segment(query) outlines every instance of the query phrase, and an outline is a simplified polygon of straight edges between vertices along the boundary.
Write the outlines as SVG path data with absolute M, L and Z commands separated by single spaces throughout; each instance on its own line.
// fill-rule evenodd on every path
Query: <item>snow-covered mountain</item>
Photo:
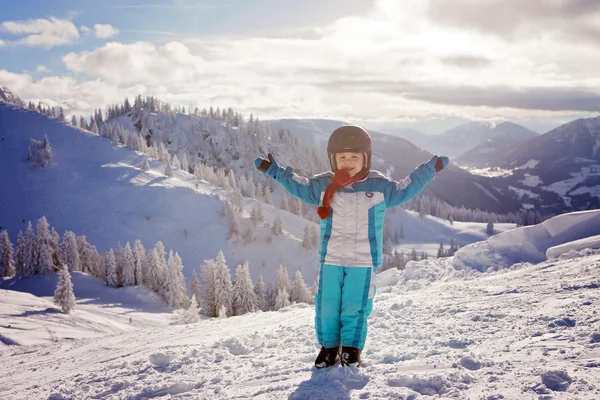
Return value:
M 556 214 L 568 211 L 592 209 L 600 206 L 600 117 L 577 120 L 563 125 L 545 134 L 521 143 L 516 143 L 501 151 L 489 155 L 487 167 L 510 171 L 503 177 L 495 178 L 499 185 L 508 186 L 515 192 L 519 194 L 524 204 L 535 205 L 541 208 L 542 212 L 548 214 Z
M 8 88 L 6 87 L 0 87 L 0 102 L 19 107 L 25 107 L 25 103 L 15 94 Z
M 561 215 L 539 225 L 512 230 L 459 250 L 453 258 L 410 262 L 404 271 L 390 270 L 377 275 L 377 290 L 361 367 L 313 369 L 313 361 L 317 351 L 314 336 L 314 307 L 300 303 L 276 311 L 260 312 L 222 319 L 206 319 L 190 325 L 177 325 L 178 315 L 161 308 L 137 288 L 117 289 L 94 283 L 92 278 L 74 273 L 75 290 L 83 285 L 89 292 L 78 293 L 77 307 L 70 315 L 58 314 L 46 297 L 56 280 L 48 276 L 0 280 L 0 355 L 4 374 L 0 392 L 2 399 L 86 399 L 90 398 L 135 399 L 164 397 L 232 399 L 408 399 L 542 399 L 595 400 L 600 398 L 600 327 L 596 307 L 600 302 L 598 274 L 600 263 L 600 211 Z M 17 291 L 30 291 L 25 286 L 36 287 L 39 297 Z M 121 304 L 101 304 L 112 299 Z M 130 305 L 132 313 L 123 312 Z
M 436 179 L 423 191 L 424 195 L 437 198 L 455 207 L 465 207 L 471 209 L 479 209 L 504 214 L 517 211 L 521 208 L 521 204 L 510 191 L 493 187 L 489 179 L 479 176 L 473 176 L 466 171 L 451 165 L 443 172 L 443 178 Z M 369 130 L 372 140 L 373 153 L 372 166 L 397 180 L 402 180 L 420 164 L 429 160 L 433 154 L 416 146 L 408 141 L 397 136 Z M 268 121 L 270 125 L 279 129 L 285 128 L 310 144 L 320 143 L 322 150 L 326 151 L 328 137 L 334 129 L 346 123 L 340 121 L 320 120 L 281 120 L 279 121 Z
M 497 139 L 494 144 L 501 147 L 506 145 L 514 140 L 521 141 L 525 141 L 539 135 L 537 133 L 521 126 L 507 121 L 499 123 L 474 121 L 464 124 L 449 130 L 439 135 L 432 139 L 427 150 L 447 154 L 451 157 L 457 159 L 465 153 L 493 138 L 500 137 L 505 139 Z

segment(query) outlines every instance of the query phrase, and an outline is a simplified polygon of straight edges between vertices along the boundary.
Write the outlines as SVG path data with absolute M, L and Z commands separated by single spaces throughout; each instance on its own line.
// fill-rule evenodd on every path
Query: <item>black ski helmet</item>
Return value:
M 330 136 L 328 143 L 327 149 L 329 161 L 333 172 L 338 170 L 335 159 L 335 154 L 345 152 L 356 152 L 365 154 L 365 160 L 366 164 L 363 168 L 363 170 L 369 170 L 371 167 L 371 159 L 372 149 L 370 136 L 364 128 L 354 125 L 347 125 L 335 129 Z

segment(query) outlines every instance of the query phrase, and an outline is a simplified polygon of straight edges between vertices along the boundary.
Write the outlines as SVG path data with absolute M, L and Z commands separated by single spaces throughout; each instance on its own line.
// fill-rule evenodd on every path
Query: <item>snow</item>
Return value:
M 548 259 L 552 258 L 556 258 L 562 256 L 563 254 L 581 251 L 581 250 L 586 249 L 600 249 L 600 235 L 595 235 L 597 236 L 592 236 L 551 247 L 546 250 L 546 256 Z
M 497 197 L 484 187 L 481 184 L 477 183 L 476 182 L 476 186 L 477 186 L 485 192 L 486 194 L 497 202 L 501 202 L 500 201 Z
M 526 262 L 536 263 L 546 260 L 546 249 L 564 243 L 600 234 L 600 209 L 560 215 L 547 220 L 540 224 L 512 230 L 490 237 L 487 241 L 474 243 L 458 250 L 452 262 L 454 268 L 459 269 L 467 268 L 484 271 L 489 268 L 496 269 L 505 268 L 517 263 Z
M 504 177 L 513 175 L 513 170 L 502 169 L 497 167 L 489 167 L 487 168 L 466 168 L 468 172 L 474 175 L 477 175 L 489 177 Z
M 539 197 L 539 194 L 537 194 L 529 190 L 518 188 L 510 185 L 508 186 L 510 190 L 515 192 L 519 197 L 519 198 L 523 198 L 526 195 L 531 198 L 535 198 Z
M 78 272 L 71 273 L 76 303 L 70 314 L 60 313 L 52 301 L 58 274 L 0 280 L 0 358 L 2 362 L 1 399 L 146 399 L 150 398 L 271 399 L 514 399 L 519 398 L 591 400 L 600 398 L 600 320 L 597 313 L 600 302 L 600 209 L 560 215 L 535 226 L 512 229 L 513 224 L 494 224 L 498 234 L 487 239 L 484 224 L 445 221 L 397 209 L 389 215 L 395 226 L 402 222 L 406 236 L 398 247 L 435 246 L 436 252 L 441 240 L 452 238 L 463 246 L 454 257 L 409 262 L 403 272 L 392 268 L 377 275 L 377 291 L 361 368 L 313 369 L 313 362 L 318 350 L 314 332 L 314 306 L 296 303 L 274 312 L 257 312 L 229 318 L 202 318 L 199 322 L 183 325 L 184 312 L 163 306 L 155 294 L 142 287 L 111 288 L 100 280 Z M 12 171 L 0 179 L 0 203 L 0 220 L 14 239 L 22 218 L 35 220 L 44 213 L 60 233 L 68 230 L 84 235 L 101 250 L 140 238 L 148 249 L 161 239 L 167 249 L 181 253 L 188 272 L 223 248 L 230 269 L 240 261 L 254 257 L 249 266 L 265 264 L 251 273 L 273 278 L 282 260 L 290 273 L 299 265 L 305 278 L 317 269 L 316 252 L 301 247 L 306 220 L 288 213 L 280 213 L 286 234 L 269 243 L 265 240 L 249 245 L 225 240 L 226 226 L 219 217 L 222 191 L 181 171 L 167 179 L 155 161 L 145 173 L 137 167 L 143 155 L 111 144 L 108 140 L 53 122 L 35 113 L 20 111 L 16 114 L 0 105 L 0 123 L 21 135 L 6 135 L 0 150 L 0 171 Z M 30 136 L 39 139 L 43 132 L 49 136 L 55 163 L 43 170 L 33 170 L 23 161 Z M 247 219 L 254 200 L 247 199 L 243 219 Z M 267 220 L 276 214 L 272 207 L 264 206 Z M 186 241 L 179 230 L 186 225 L 190 239 Z
M 581 252 L 564 259 L 554 259 L 537 264 L 523 263 L 495 272 L 462 274 L 451 267 L 451 259 L 409 263 L 406 271 L 388 270 L 378 275 L 375 302 L 361 369 L 336 367 L 318 371 L 311 366 L 317 351 L 313 330 L 314 308 L 304 304 L 294 304 L 276 312 L 261 312 L 223 319 L 206 319 L 190 325 L 167 325 L 142 328 L 104 336 L 55 341 L 31 345 L 7 345 L 0 348 L 5 376 L 0 392 L 2 399 L 39 398 L 58 399 L 187 398 L 242 399 L 381 399 L 438 398 L 475 399 L 526 398 L 597 399 L 600 395 L 600 335 L 596 305 L 600 300 L 598 288 L 600 253 Z M 22 318 L 23 310 L 15 310 L 13 320 L 31 320 L 27 332 L 35 326 L 34 313 Z M 70 315 L 63 315 L 66 322 L 77 318 L 78 308 Z M 434 276 L 431 272 L 434 266 L 446 274 Z M 0 331 L 4 338 L 10 330 L 2 326 Z M 117 289 L 103 287 L 110 294 L 118 293 Z M 85 276 L 75 273 L 75 281 Z M 113 317 L 127 319 L 127 314 Z
M 563 197 L 578 195 L 588 193 L 593 196 L 600 198 L 600 190 L 596 187 L 581 186 L 574 190 L 571 189 L 592 177 L 600 177 L 600 169 L 595 165 L 590 165 L 588 166 L 582 166 L 579 172 L 569 174 L 573 177 L 562 181 L 558 181 L 546 186 L 541 187 L 545 190 L 556 192 L 558 194 Z
M 539 164 L 540 160 L 536 160 L 532 159 L 520 166 L 515 168 L 516 169 L 532 169 L 536 167 Z
M 531 175 L 527 173 L 525 175 L 525 179 L 520 181 L 519 182 L 526 186 L 532 187 L 536 187 L 540 185 L 542 182 L 539 176 L 535 175 Z

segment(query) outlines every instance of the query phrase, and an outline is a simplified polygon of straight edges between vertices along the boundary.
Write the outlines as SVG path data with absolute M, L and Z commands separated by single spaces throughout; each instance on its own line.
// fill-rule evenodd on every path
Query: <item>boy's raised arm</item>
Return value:
M 449 161 L 448 157 L 443 156 L 439 158 L 436 154 L 428 162 L 420 165 L 406 178 L 399 182 L 391 180 L 384 190 L 386 205 L 388 208 L 400 205 L 408 201 L 420 193 L 433 178 L 435 173 L 439 172 L 448 165 Z
M 268 161 L 260 157 L 256 159 L 254 163 L 256 168 L 268 175 L 271 178 L 282 185 L 290 194 L 309 204 L 319 205 L 321 200 L 321 186 L 318 180 L 313 178 L 309 179 L 300 176 L 294 173 L 292 167 L 283 168 L 279 166 L 272 154 L 268 154 L 269 159 Z

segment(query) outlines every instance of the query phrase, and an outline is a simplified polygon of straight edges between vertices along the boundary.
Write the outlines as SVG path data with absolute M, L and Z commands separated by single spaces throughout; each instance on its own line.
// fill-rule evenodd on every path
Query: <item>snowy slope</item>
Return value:
M 126 287 L 117 289 L 107 286 L 104 281 L 78 272 L 72 272 L 72 278 L 76 299 L 76 309 L 69 315 L 61 313 L 52 302 L 52 295 L 58 279 L 58 274 L 38 276 L 25 279 L 6 279 L 0 282 L 0 342 L 9 345 L 30 345 L 56 340 L 76 339 L 94 337 L 99 337 L 167 325 L 178 320 L 171 307 L 163 307 L 163 300 L 153 292 L 143 287 Z
M 291 273 L 301 266 L 309 286 L 316 277 L 318 265 L 316 251 L 304 249 L 301 244 L 305 225 L 311 223 L 297 216 L 264 205 L 265 220 L 270 223 L 278 212 L 284 224 L 285 235 L 279 238 L 279 246 L 268 245 L 264 240 L 269 231 L 265 228 L 256 229 L 259 241 L 245 247 L 237 241 L 227 239 L 228 222 L 220 214 L 225 191 L 181 171 L 175 171 L 175 178 L 166 178 L 163 173 L 164 168 L 158 161 L 151 161 L 152 169 L 146 172 L 140 169 L 143 154 L 121 147 L 116 147 L 107 139 L 66 125 L 37 113 L 0 104 L 0 136 L 5 139 L 0 142 L 0 193 L 10 193 L 0 197 L 0 227 L 8 230 L 14 244 L 19 230 L 24 231 L 29 220 L 35 221 L 44 215 L 61 235 L 67 230 L 87 236 L 88 241 L 102 251 L 140 238 L 146 249 L 153 248 L 157 241 L 162 241 L 167 249 L 179 252 L 185 266 L 184 273 L 190 279 L 193 268 L 198 268 L 204 259 L 214 259 L 219 251 L 223 250 L 231 268 L 244 259 L 248 260 L 255 280 L 261 272 L 268 283 L 275 275 L 275 270 L 283 263 Z M 48 135 L 54 158 L 54 164 L 44 169 L 33 169 L 25 159 L 30 138 L 40 140 Z M 255 201 L 248 199 L 246 217 Z M 243 219 L 240 223 L 242 230 L 245 226 Z
M 435 399 L 557 399 L 590 400 L 600 398 L 600 319 L 596 311 L 600 300 L 600 250 L 587 249 L 580 252 L 572 251 L 557 258 L 535 264 L 521 263 L 490 273 L 454 269 L 452 258 L 409 263 L 405 271 L 390 270 L 378 275 L 378 286 L 362 368 L 312 369 L 316 349 L 313 328 L 314 308 L 306 305 L 293 305 L 276 312 L 256 313 L 232 318 L 203 320 L 196 324 L 159 327 L 98 338 L 67 340 L 28 346 L 8 345 L 0 348 L 5 376 L 0 387 L 2 399 L 89 399 L 207 398 L 214 399 Z M 557 236 L 569 231 L 576 232 L 563 240 L 585 235 L 594 215 L 572 215 L 568 224 L 546 226 Z M 520 228 L 508 235 L 518 246 Z M 541 248 L 543 243 L 530 235 L 531 241 Z M 564 233 L 553 230 L 567 225 Z

